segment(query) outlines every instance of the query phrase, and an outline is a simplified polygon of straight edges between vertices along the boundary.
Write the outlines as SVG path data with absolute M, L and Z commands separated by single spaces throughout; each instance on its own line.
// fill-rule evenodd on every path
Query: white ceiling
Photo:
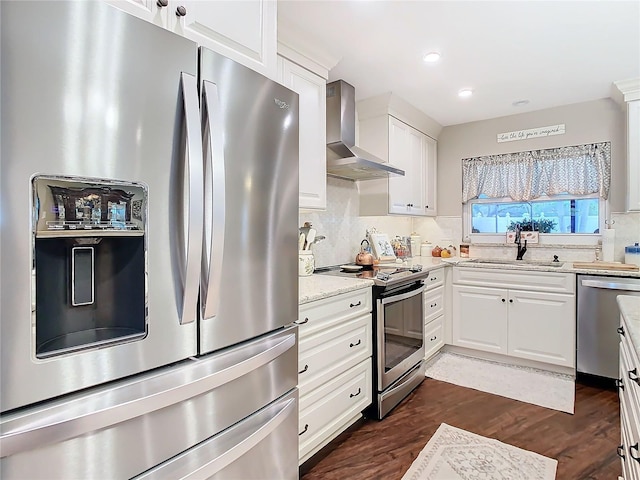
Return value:
M 466 1 L 278 0 L 278 27 L 281 34 L 332 62 L 329 80 L 342 79 L 355 86 L 357 100 L 390 92 L 404 99 L 444 126 L 509 115 L 609 97 L 612 92 L 612 82 L 640 77 L 640 1 L 524 1 Z M 423 54 L 435 50 L 441 52 L 442 58 L 436 65 L 425 64 L 422 59 Z M 468 99 L 458 99 L 457 92 L 463 88 L 473 88 L 474 96 Z M 512 102 L 528 99 L 529 105 L 514 107 Z

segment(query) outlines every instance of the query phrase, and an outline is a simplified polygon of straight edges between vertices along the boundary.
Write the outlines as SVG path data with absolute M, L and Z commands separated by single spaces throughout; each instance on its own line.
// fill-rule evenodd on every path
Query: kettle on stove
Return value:
M 367 239 L 362 239 L 360 251 L 356 256 L 355 261 L 356 265 L 365 266 L 373 266 L 374 262 L 374 258 L 372 254 L 368 252 L 369 247 L 370 247 L 369 243 Z

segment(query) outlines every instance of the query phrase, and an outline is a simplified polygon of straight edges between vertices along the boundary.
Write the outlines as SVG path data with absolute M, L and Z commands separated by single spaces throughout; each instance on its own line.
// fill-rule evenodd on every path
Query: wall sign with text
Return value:
M 499 143 L 512 141 L 525 140 L 556 135 L 561 135 L 565 133 L 565 124 L 560 124 L 558 125 L 548 126 L 516 131 L 501 133 L 497 134 L 497 142 Z

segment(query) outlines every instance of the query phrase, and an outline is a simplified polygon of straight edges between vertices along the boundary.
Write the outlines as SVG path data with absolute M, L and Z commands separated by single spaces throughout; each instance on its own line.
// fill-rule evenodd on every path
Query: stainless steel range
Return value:
M 419 264 L 408 267 L 398 266 L 379 266 L 350 273 L 339 267 L 332 267 L 315 272 L 317 273 L 357 278 L 368 278 L 374 280 L 373 293 L 374 308 L 373 313 L 373 347 L 374 401 L 369 415 L 381 420 L 414 389 L 425 379 L 424 357 L 425 353 L 424 338 L 424 311 L 423 292 L 425 288 L 423 280 L 428 274 Z

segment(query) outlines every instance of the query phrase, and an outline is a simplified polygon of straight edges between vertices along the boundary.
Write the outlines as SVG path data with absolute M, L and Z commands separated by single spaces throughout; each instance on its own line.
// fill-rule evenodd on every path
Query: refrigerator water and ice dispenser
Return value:
M 32 180 L 33 199 L 34 285 L 33 291 L 35 311 L 35 345 L 37 358 L 46 358 L 75 351 L 144 338 L 147 329 L 146 304 L 145 228 L 147 207 L 147 188 L 141 184 L 82 178 L 47 176 L 35 176 Z

